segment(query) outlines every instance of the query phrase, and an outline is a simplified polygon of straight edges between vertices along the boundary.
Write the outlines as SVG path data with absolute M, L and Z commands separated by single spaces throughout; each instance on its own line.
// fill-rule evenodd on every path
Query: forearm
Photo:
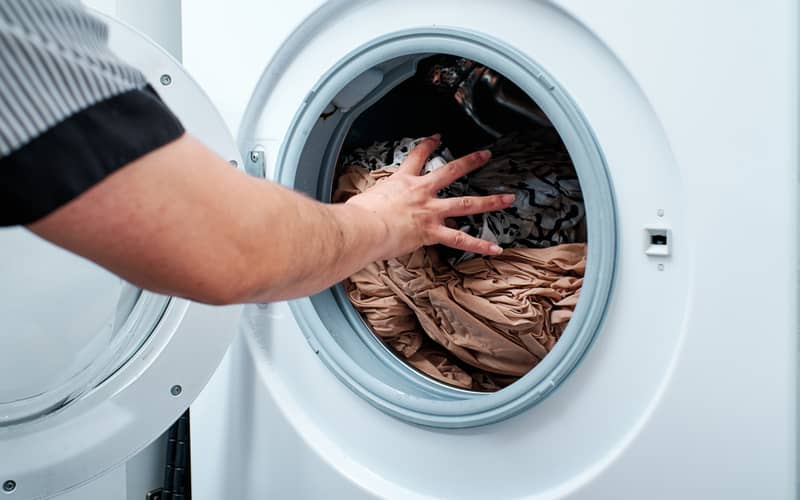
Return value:
M 331 205 L 322 204 L 279 186 L 265 184 L 269 198 L 259 198 L 265 203 L 260 212 L 262 220 L 265 213 L 278 213 L 278 219 L 264 222 L 264 230 L 253 235 L 253 242 L 243 244 L 254 254 L 245 258 L 253 264 L 243 300 L 250 302 L 267 302 L 309 295 L 325 289 L 347 277 L 385 254 L 388 240 L 387 229 L 383 223 L 364 209 L 343 204 Z M 268 252 L 263 249 L 272 247 Z
M 34 232 L 103 266 L 143 288 L 211 303 L 279 300 L 318 292 L 359 269 L 381 253 L 386 231 L 379 221 L 363 209 L 344 206 L 327 206 L 277 185 L 250 177 L 237 171 L 189 136 L 184 137 L 128 165 L 82 195 L 30 227 Z
M 142 288 L 210 303 L 265 302 L 313 294 L 328 287 L 375 260 L 405 254 L 420 246 L 440 243 L 469 251 L 497 255 L 501 248 L 442 225 L 445 218 L 501 209 L 511 204 L 513 196 L 466 197 L 440 200 L 435 195 L 445 186 L 484 163 L 489 154 L 478 152 L 453 162 L 431 174 L 419 177 L 419 172 L 437 142 L 430 138 L 414 149 L 395 174 L 348 201 L 346 205 L 325 205 L 272 183 L 250 177 L 233 168 L 194 139 L 186 135 L 120 169 L 73 200 L 28 227 L 42 237 L 95 262 Z

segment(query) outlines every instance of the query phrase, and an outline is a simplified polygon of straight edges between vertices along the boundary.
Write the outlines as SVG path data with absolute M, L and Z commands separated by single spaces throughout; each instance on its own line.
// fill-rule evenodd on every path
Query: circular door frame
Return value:
M 293 300 L 290 305 L 305 334 L 312 337 L 322 360 L 350 389 L 381 410 L 402 420 L 433 427 L 460 428 L 492 424 L 511 417 L 542 401 L 564 381 L 580 361 L 601 328 L 612 292 L 617 261 L 617 231 L 614 195 L 603 153 L 588 124 L 571 98 L 545 70 L 529 57 L 501 41 L 476 32 L 436 26 L 395 32 L 374 40 L 354 50 L 326 74 L 312 90 L 303 109 L 294 119 L 275 166 L 275 178 L 286 185 L 293 185 L 305 140 L 324 107 L 341 90 L 343 82 L 382 62 L 415 54 L 440 53 L 455 54 L 485 64 L 509 78 L 534 99 L 551 121 L 569 151 L 583 189 L 588 235 L 587 270 L 578 304 L 566 329 L 557 344 L 540 363 L 512 385 L 493 393 L 466 393 L 460 390 L 431 388 L 426 376 L 413 373 L 419 393 L 392 385 L 365 370 L 363 360 L 356 361 L 327 331 L 312 297 Z M 379 351 L 380 362 L 400 370 L 406 365 L 393 354 Z M 368 330 L 358 328 L 367 350 L 382 346 Z M 341 308 L 353 311 L 340 289 L 336 294 Z M 361 320 L 351 315 L 351 325 Z
M 12 491 L 0 490 L 0 499 L 30 499 L 47 498 L 87 482 L 130 458 L 164 432 L 190 404 L 203 388 L 224 355 L 236 330 L 241 307 L 215 307 L 192 303 L 183 299 L 171 298 L 162 318 L 142 348 L 122 367 L 101 385 L 59 410 L 34 420 L 0 429 L 0 484 L 14 485 Z M 125 61 L 140 69 L 190 133 L 235 165 L 242 164 L 234 142 L 221 117 L 201 88 L 169 54 L 136 30 L 105 16 L 100 15 L 109 25 L 109 46 Z
M 289 126 L 272 171 L 272 179 L 293 188 L 306 141 L 325 107 L 356 76 L 385 61 L 416 54 L 441 53 L 454 54 L 479 61 L 507 76 L 538 103 L 554 124 L 575 164 L 586 202 L 588 241 L 587 271 L 579 303 L 561 339 L 543 361 L 511 386 L 490 394 L 468 392 L 445 387 L 442 391 L 417 371 L 407 376 L 407 366 L 393 355 L 376 349 L 382 347 L 368 330 L 357 327 L 347 334 L 361 335 L 362 343 L 356 343 L 358 352 L 379 352 L 376 362 L 393 368 L 402 385 L 396 385 L 378 377 L 366 367 L 363 357 L 355 357 L 331 334 L 320 313 L 319 298 L 301 298 L 290 302 L 290 307 L 301 329 L 323 362 L 348 388 L 381 411 L 405 421 L 432 427 L 459 428 L 487 425 L 507 419 L 543 401 L 566 379 L 586 353 L 602 326 L 613 290 L 617 259 L 618 233 L 614 194 L 604 155 L 587 121 L 568 93 L 532 58 L 502 41 L 477 32 L 455 28 L 435 26 L 396 31 L 369 41 L 351 50 L 314 84 Z M 336 301 L 347 313 L 349 325 L 361 323 L 339 290 L 326 305 Z M 244 121 L 242 137 L 253 136 L 252 129 L 258 121 Z M 247 110 L 264 108 L 251 103 Z M 335 152 L 344 136 L 335 133 L 339 137 Z

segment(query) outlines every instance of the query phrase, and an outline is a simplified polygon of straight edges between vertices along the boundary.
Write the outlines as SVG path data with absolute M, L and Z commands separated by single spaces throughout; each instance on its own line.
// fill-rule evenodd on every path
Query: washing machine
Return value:
M 797 218 L 798 12 L 796 3 L 581 1 L 376 1 L 291 2 L 274 11 L 266 2 L 199 2 L 184 12 L 185 64 L 239 128 L 238 146 L 250 171 L 325 200 L 330 198 L 335 166 L 349 129 L 411 75 L 425 56 L 444 53 L 480 61 L 511 80 L 538 104 L 558 130 L 575 165 L 585 196 L 588 237 L 587 273 L 576 312 L 555 348 L 526 377 L 490 395 L 444 387 L 404 366 L 374 339 L 339 287 L 293 302 L 248 307 L 229 359 L 195 405 L 195 446 L 204 451 L 193 463 L 202 480 L 195 491 L 198 498 L 584 498 L 795 498 L 797 493 Z M 255 90 L 249 98 L 231 91 L 239 79 Z M 212 19 L 224 37 L 207 36 Z
M 13 318 L 4 334 L 0 434 L 0 480 L 8 499 L 48 497 L 100 476 L 144 448 L 192 403 L 192 493 L 197 499 L 314 498 L 795 498 L 797 494 L 797 312 L 798 8 L 789 0 L 760 5 L 728 2 L 540 1 L 297 1 L 289 3 L 196 1 L 183 5 L 183 68 L 149 40 L 114 22 L 111 45 L 142 69 L 189 130 L 246 173 L 285 184 L 314 197 L 329 201 L 339 155 L 353 125 L 412 76 L 423 59 L 441 53 L 480 62 L 503 74 L 538 105 L 560 136 L 578 173 L 586 207 L 587 265 L 581 296 L 569 325 L 551 352 L 525 376 L 493 393 L 454 389 L 408 368 L 373 336 L 338 285 L 307 299 L 241 308 L 214 308 L 139 290 L 18 230 L 3 231 L 3 317 Z M 235 146 L 228 129 L 238 126 Z

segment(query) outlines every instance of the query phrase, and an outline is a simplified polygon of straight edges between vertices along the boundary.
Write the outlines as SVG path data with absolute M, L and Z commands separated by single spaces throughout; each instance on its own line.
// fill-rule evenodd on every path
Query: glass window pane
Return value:
M 0 343 L 3 361 L 0 365 L 0 427 L 34 419 L 62 408 L 105 381 L 131 358 L 150 336 L 169 302 L 169 298 L 142 291 L 93 263 L 55 246 L 20 228 L 0 229 L 0 274 L 2 281 L 0 292 L 0 316 L 3 320 Z

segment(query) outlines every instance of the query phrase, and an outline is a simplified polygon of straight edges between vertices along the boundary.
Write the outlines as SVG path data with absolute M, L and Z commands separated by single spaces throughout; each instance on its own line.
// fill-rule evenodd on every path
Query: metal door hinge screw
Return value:
M 182 393 L 182 389 L 181 385 L 175 385 L 171 387 L 170 392 L 173 396 L 178 396 Z
M 252 162 L 257 162 L 259 161 L 261 156 L 260 152 L 256 151 L 251 151 L 250 154 L 250 158 Z
M 162 74 L 160 78 L 160 83 L 164 86 L 168 86 L 172 83 L 172 79 L 170 75 L 168 74 Z
M 13 492 L 16 488 L 17 485 L 15 481 L 11 480 L 7 480 L 3 482 L 3 486 L 2 487 L 4 492 L 9 493 Z

